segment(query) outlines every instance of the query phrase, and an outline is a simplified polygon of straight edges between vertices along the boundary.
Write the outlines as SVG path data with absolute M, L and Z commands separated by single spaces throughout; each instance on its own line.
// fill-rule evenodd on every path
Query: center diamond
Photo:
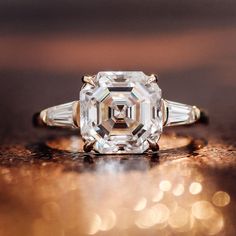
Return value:
M 95 141 L 94 149 L 100 153 L 142 153 L 148 149 L 149 145 L 148 140 L 154 141 L 158 140 L 162 131 L 161 97 L 161 91 L 156 82 L 152 82 L 149 77 L 142 72 L 99 72 L 93 79 L 93 84 L 85 84 L 80 93 L 80 127 L 82 137 L 87 141 Z

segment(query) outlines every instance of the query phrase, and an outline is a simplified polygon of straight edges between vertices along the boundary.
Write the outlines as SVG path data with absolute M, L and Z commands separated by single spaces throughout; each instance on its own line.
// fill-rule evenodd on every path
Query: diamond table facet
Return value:
M 93 79 L 93 84 L 89 83 L 85 84 L 80 93 L 80 125 L 82 137 L 87 141 L 94 141 L 94 149 L 100 153 L 142 153 L 148 149 L 149 145 L 148 140 L 155 141 L 159 139 L 162 129 L 161 95 L 161 91 L 156 82 L 142 72 L 99 72 Z

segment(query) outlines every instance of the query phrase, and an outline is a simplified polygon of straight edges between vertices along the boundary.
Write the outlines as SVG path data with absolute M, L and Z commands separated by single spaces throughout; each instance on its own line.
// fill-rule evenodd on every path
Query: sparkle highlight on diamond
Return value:
M 94 149 L 100 153 L 108 154 L 109 153 L 142 153 L 149 148 L 149 140 L 156 142 L 159 138 L 163 127 L 161 107 L 161 91 L 155 80 L 150 80 L 150 76 L 145 75 L 143 72 L 100 72 L 93 78 L 93 83 L 86 83 L 80 93 L 80 124 L 82 137 L 87 141 L 94 142 Z

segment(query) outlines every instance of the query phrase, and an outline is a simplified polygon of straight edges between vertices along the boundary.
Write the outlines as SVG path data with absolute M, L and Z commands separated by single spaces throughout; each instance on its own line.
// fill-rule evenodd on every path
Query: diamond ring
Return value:
M 195 106 L 190 106 L 185 104 L 169 101 L 162 98 L 162 92 L 158 85 L 156 75 L 146 75 L 142 72 L 136 71 L 110 71 L 106 72 L 100 72 L 96 75 L 92 76 L 83 76 L 84 83 L 80 92 L 80 100 L 51 107 L 40 112 L 37 117 L 37 123 L 48 126 L 54 126 L 74 128 L 76 129 L 80 128 L 80 132 L 82 137 L 85 142 L 84 147 L 85 151 L 94 151 L 102 154 L 129 153 L 142 153 L 148 150 L 158 150 L 158 141 L 163 130 L 163 127 L 168 126 L 191 124 L 200 119 L 201 113 L 200 109 Z

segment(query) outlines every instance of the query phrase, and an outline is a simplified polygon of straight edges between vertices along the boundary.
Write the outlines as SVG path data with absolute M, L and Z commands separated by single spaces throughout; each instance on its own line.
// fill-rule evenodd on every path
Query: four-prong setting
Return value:
M 95 87 L 96 85 L 96 76 L 94 75 L 86 75 L 84 76 L 83 76 L 82 80 L 84 84 L 84 86 L 88 85 L 89 86 Z M 89 152 L 94 150 L 94 145 L 96 142 L 96 141 L 93 137 L 92 140 L 85 140 L 85 143 L 83 148 L 85 152 Z M 155 152 L 159 150 L 159 146 L 156 140 L 147 139 L 148 146 L 149 144 L 148 150 Z M 152 75 L 147 76 L 147 79 L 146 84 L 158 83 L 158 75 L 154 74 L 150 74 Z M 120 112 L 115 112 L 117 111 L 113 112 L 118 115 L 120 117 L 122 117 L 122 113 Z M 123 115 L 124 117 L 124 113 L 123 111 Z M 115 118 L 115 115 L 114 116 Z
M 103 154 L 124 153 L 142 153 L 150 148 L 150 140 L 158 140 L 162 132 L 161 91 L 157 83 L 157 75 L 146 76 L 143 72 L 131 71 L 112 71 L 108 72 L 100 72 L 95 76 L 87 76 L 82 79 L 85 83 L 80 94 L 80 124 L 81 134 L 86 143 L 85 148 L 88 151 L 88 142 L 92 143 L 93 150 Z

